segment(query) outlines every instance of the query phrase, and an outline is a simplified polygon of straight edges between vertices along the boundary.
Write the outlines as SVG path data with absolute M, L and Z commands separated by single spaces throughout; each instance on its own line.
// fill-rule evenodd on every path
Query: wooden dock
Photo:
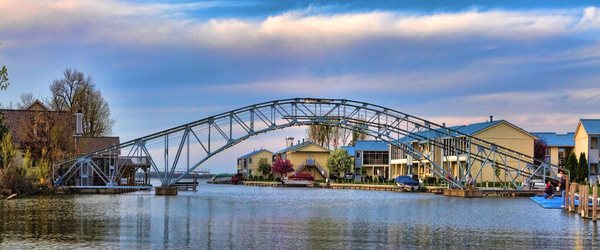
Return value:
M 399 191 L 399 187 L 395 185 L 383 185 L 361 184 L 357 184 L 335 183 L 331 183 L 328 185 L 324 183 L 320 183 L 319 182 L 318 187 L 324 188 L 339 189 L 344 189 L 365 190 L 387 191 Z
M 99 186 L 63 186 L 55 189 L 55 194 L 122 194 L 134 192 L 144 190 L 150 190 L 154 187 L 150 186 L 119 186 L 115 187 Z
M 598 198 L 598 187 L 594 185 L 590 194 L 590 185 L 582 185 L 575 183 L 570 184 L 567 177 L 565 196 L 565 204 L 564 209 L 569 212 L 579 214 L 582 218 L 591 220 L 594 222 L 596 222 L 598 218 L 599 199 Z
M 279 182 L 260 181 L 243 181 L 243 185 L 249 186 L 253 186 L 270 187 L 281 187 L 283 183 Z

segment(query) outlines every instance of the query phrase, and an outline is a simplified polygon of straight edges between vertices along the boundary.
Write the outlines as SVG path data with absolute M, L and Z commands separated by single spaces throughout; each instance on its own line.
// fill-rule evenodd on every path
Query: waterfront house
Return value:
M 60 161 L 78 155 L 85 154 L 119 144 L 119 137 L 81 137 L 81 122 L 78 129 L 76 115 L 70 112 L 58 111 L 51 110 L 37 99 L 30 105 L 22 109 L 1 109 L 0 112 L 4 119 L 4 123 L 12 137 L 17 153 L 15 159 L 16 164 L 23 165 L 23 158 L 28 148 L 31 152 L 34 168 L 36 163 L 42 155 L 42 149 L 45 148 L 50 151 L 49 156 L 51 161 Z M 103 184 L 95 170 L 88 166 L 78 170 L 72 185 L 90 186 Z M 110 172 L 110 166 L 115 166 L 115 161 L 120 153 L 119 151 L 109 151 L 99 154 L 92 159 L 97 166 L 108 176 Z M 123 184 L 131 183 L 126 180 L 133 176 L 134 170 L 122 169 L 124 178 Z M 122 161 L 122 166 L 127 166 L 126 161 Z
M 535 136 L 511 123 L 504 120 L 493 121 L 490 116 L 490 120 L 485 122 L 449 127 L 464 134 L 488 141 L 523 154 L 533 156 L 533 151 Z M 448 149 L 442 149 L 427 142 L 427 140 L 421 141 L 409 137 L 405 137 L 400 139 L 405 143 L 410 145 L 424 155 L 446 170 L 454 176 L 458 176 L 461 171 L 467 168 L 467 163 L 468 157 L 465 153 L 461 154 Z M 410 174 L 415 175 L 422 179 L 429 177 L 440 177 L 434 175 L 431 169 L 432 165 L 427 158 L 414 159 L 401 148 L 393 147 L 390 150 L 390 175 L 393 179 L 397 176 Z M 489 181 L 506 181 L 510 175 L 517 176 L 516 171 L 506 172 L 500 169 L 497 176 L 495 169 L 491 167 L 482 167 L 480 162 L 475 162 L 471 169 L 471 173 L 474 177 L 479 176 L 476 181 L 480 182 Z M 454 145 L 463 152 L 467 149 L 467 145 L 462 141 L 451 138 L 435 137 L 435 133 L 427 133 L 430 131 L 421 131 L 420 135 L 448 145 Z M 518 162 L 510 161 L 508 165 L 518 168 Z M 475 154 L 477 149 L 473 148 L 470 150 Z
M 263 174 L 259 170 L 259 161 L 265 158 L 270 167 L 272 164 L 273 154 L 270 150 L 261 149 L 259 150 L 255 150 L 249 153 L 239 157 L 237 160 L 237 170 L 238 174 L 242 174 L 244 178 L 248 178 L 251 176 L 258 176 Z
M 390 174 L 389 167 L 389 146 L 387 142 L 376 140 L 357 140 L 354 146 L 345 146 L 341 148 L 346 150 L 350 156 L 354 157 L 354 174 L 362 174 L 366 177 L 378 178 L 382 178 L 385 180 L 389 180 Z
M 299 141 L 295 145 L 292 138 L 292 140 L 287 140 L 287 147 L 277 152 L 273 155 L 273 159 L 281 158 L 282 159 L 288 159 L 293 164 L 294 172 L 297 173 L 305 173 L 311 175 L 317 180 L 323 180 L 327 178 L 329 174 L 327 167 L 327 160 L 330 154 L 330 150 L 310 141 Z
M 544 160 L 546 162 L 559 166 L 563 167 L 565 164 L 568 156 L 573 150 L 575 146 L 574 133 L 570 132 L 565 134 L 559 134 L 552 132 L 532 132 L 532 135 L 536 136 L 540 140 L 544 141 L 547 146 L 546 154 Z
M 576 129 L 574 137 L 575 143 L 574 151 L 579 160 L 579 154 L 584 153 L 586 154 L 588 165 L 588 179 L 591 182 L 597 182 L 598 176 L 600 173 L 598 168 L 600 155 L 599 151 L 600 147 L 600 119 L 580 119 Z

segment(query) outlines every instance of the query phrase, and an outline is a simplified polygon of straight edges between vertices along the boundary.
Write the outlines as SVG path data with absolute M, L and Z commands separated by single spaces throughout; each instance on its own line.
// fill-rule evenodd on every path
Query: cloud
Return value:
M 209 2 L 197 4 L 138 4 L 113 1 L 42 1 L 9 1 L 0 2 L 0 12 L 5 13 L 0 21 L 0 31 L 9 34 L 7 43 L 16 46 L 25 42 L 79 41 L 94 43 L 118 43 L 136 45 L 178 44 L 184 46 L 242 50 L 259 47 L 280 48 L 293 51 L 319 50 L 350 46 L 361 41 L 378 38 L 432 42 L 428 39 L 459 40 L 474 36 L 512 41 L 540 40 L 577 32 L 600 28 L 599 11 L 593 7 L 580 10 L 555 10 L 539 11 L 507 10 L 467 11 L 447 13 L 415 13 L 391 11 L 376 11 L 352 13 L 321 13 L 318 9 L 294 10 L 270 16 L 264 19 L 220 18 L 204 19 L 185 14 L 189 11 L 234 3 L 228 2 Z

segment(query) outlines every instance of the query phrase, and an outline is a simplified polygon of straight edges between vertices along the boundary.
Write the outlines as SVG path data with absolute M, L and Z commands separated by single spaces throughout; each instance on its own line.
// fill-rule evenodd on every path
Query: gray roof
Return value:
M 586 130 L 587 134 L 600 134 L 600 119 L 581 119 L 580 121 L 585 130 Z
M 574 138 L 574 134 L 575 133 L 571 132 L 564 134 L 559 134 L 552 132 L 532 132 L 533 136 L 534 135 L 545 142 L 548 146 L 561 147 L 574 147 L 575 145 Z
M 251 152 L 247 154 L 243 155 L 239 157 L 238 158 L 238 159 L 247 158 L 259 153 L 265 151 L 271 154 L 274 154 L 270 151 L 265 149 L 261 149 L 261 150 Z
M 323 147 L 311 141 L 305 141 L 299 144 L 293 145 L 289 147 L 283 149 L 276 152 L 275 154 L 279 154 L 284 153 L 288 151 L 296 151 L 306 146 L 308 146 L 312 144 L 317 146 L 319 147 Z

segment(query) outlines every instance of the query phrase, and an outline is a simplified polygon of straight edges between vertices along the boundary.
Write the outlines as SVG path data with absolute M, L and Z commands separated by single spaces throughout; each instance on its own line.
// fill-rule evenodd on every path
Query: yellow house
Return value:
M 330 150 L 310 141 L 299 141 L 295 146 L 292 142 L 288 142 L 288 147 L 279 151 L 274 154 L 274 160 L 278 157 L 282 159 L 288 159 L 293 165 L 295 173 L 305 173 L 309 174 L 315 178 L 315 180 L 323 180 L 330 174 L 327 167 L 327 160 L 330 154 Z
M 580 120 L 576 129 L 574 138 L 575 142 L 575 147 L 574 151 L 578 159 L 580 154 L 583 153 L 586 155 L 588 164 L 588 180 L 591 182 L 598 182 L 598 176 L 600 173 L 598 167 L 599 163 L 600 135 L 600 119 L 580 119 Z
M 493 121 L 491 120 L 486 122 L 450 127 L 450 128 L 471 136 L 491 142 L 501 146 L 523 154 L 533 156 L 534 142 L 536 137 L 528 132 L 504 120 Z M 402 142 L 409 144 L 440 166 L 449 172 L 454 176 L 459 176 L 459 173 L 467 168 L 468 155 L 464 154 L 456 155 L 452 150 L 442 149 L 424 141 L 418 141 L 411 138 L 405 137 Z M 426 159 L 413 159 L 400 148 L 392 147 L 390 151 L 390 176 L 394 178 L 400 175 L 405 175 L 410 174 L 417 175 L 422 179 L 428 177 L 435 177 L 431 169 L 433 165 Z M 503 170 L 499 171 L 498 176 L 492 167 L 481 167 L 480 162 L 475 162 L 471 168 L 471 173 L 473 177 L 478 176 L 476 182 L 497 181 L 507 181 L 509 174 L 516 175 L 516 173 L 507 173 Z M 431 138 L 445 144 L 457 145 L 461 149 L 466 150 L 467 145 L 459 140 L 448 138 Z M 516 168 L 518 167 L 518 162 L 508 162 L 508 164 Z M 427 136 L 427 131 L 423 131 L 423 135 Z M 470 150 L 475 154 L 476 148 Z
M 545 162 L 549 162 L 554 165 L 564 167 L 568 156 L 573 151 L 575 146 L 574 137 L 574 133 L 572 132 L 564 134 L 559 134 L 551 132 L 533 132 L 532 134 L 541 140 L 545 142 L 548 147 L 544 160 Z
M 260 149 L 262 150 L 254 151 L 242 156 L 237 159 L 237 172 L 241 174 L 246 178 L 248 178 L 251 176 L 260 176 L 263 174 L 259 170 L 259 162 L 261 159 L 265 159 L 270 167 L 272 164 L 273 154 L 270 150 Z

